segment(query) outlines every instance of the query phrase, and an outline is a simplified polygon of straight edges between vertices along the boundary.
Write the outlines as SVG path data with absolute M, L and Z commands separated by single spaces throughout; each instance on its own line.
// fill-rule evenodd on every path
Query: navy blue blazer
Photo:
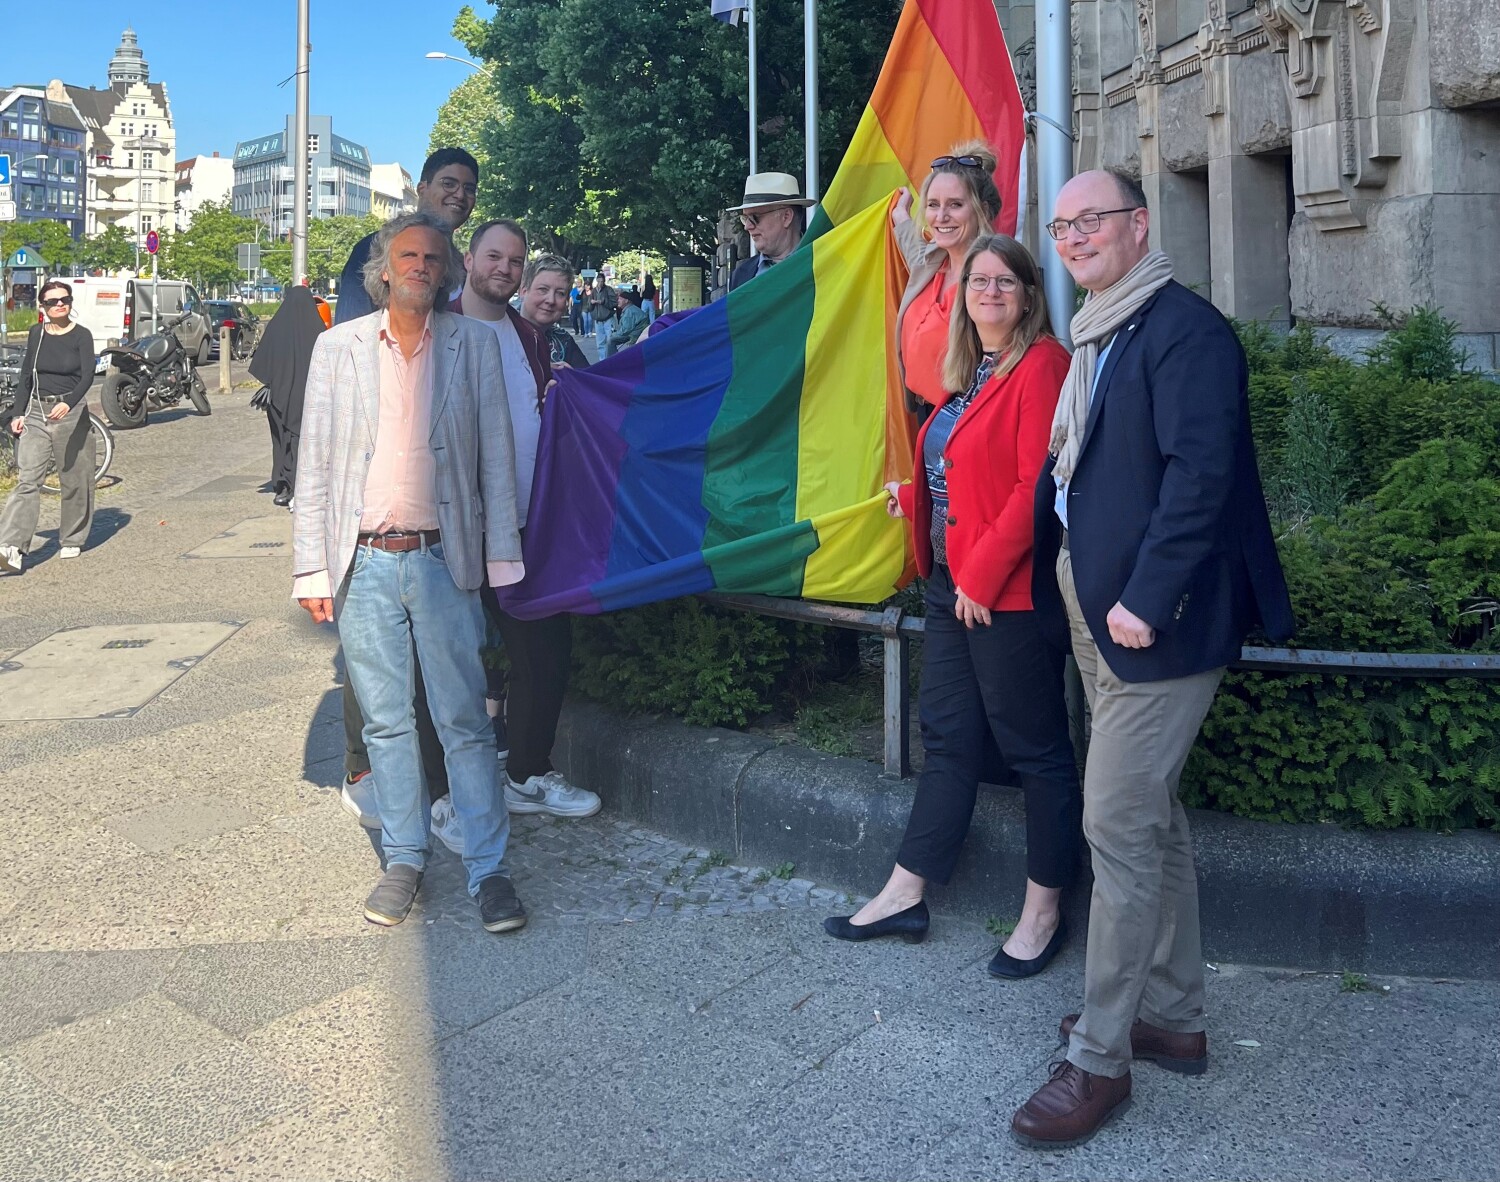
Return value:
M 1234 662 L 1247 635 L 1258 625 L 1276 643 L 1291 637 L 1295 624 L 1268 517 L 1251 434 L 1246 357 L 1229 323 L 1210 303 L 1174 281 L 1158 291 L 1116 335 L 1100 376 L 1067 500 L 1074 578 L 1083 614 L 1103 658 L 1124 682 L 1164 680 L 1198 673 Z M 1033 601 L 1047 635 L 1066 648 L 1069 628 L 1054 570 L 1062 528 L 1055 511 L 1054 461 L 1048 459 L 1036 488 Z M 1157 639 L 1148 649 L 1125 649 L 1111 640 L 1105 619 L 1116 601 L 1154 627 Z
M 732 291 L 754 278 L 758 275 L 759 255 L 753 255 L 738 263 L 731 274 L 728 286 L 728 290 Z

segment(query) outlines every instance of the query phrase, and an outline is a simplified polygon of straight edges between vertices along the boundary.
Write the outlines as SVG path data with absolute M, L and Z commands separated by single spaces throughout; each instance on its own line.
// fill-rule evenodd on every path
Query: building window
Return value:
M 150 182 L 142 182 L 141 200 L 144 202 L 154 202 L 155 198 L 154 187 L 154 183 Z
M 309 156 L 315 156 L 319 153 L 320 141 L 318 134 L 314 133 L 308 135 L 307 148 Z
M 140 231 L 143 235 L 149 233 L 153 227 L 153 216 L 146 214 L 142 214 L 139 219 L 140 223 Z
M 150 170 L 154 168 L 154 154 L 151 152 L 142 152 L 142 168 L 146 170 Z

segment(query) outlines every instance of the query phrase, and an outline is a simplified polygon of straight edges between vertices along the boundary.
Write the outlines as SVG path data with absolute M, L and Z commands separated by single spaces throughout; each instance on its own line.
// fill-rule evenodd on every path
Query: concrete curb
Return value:
M 1207 959 L 1307 969 L 1500 979 L 1500 833 L 1351 832 L 1332 826 L 1270 824 L 1195 809 L 1191 815 L 1199 873 L 1204 948 Z M 670 835 L 760 866 L 795 865 L 797 875 L 858 892 L 872 892 L 885 880 L 904 828 L 915 784 L 882 777 L 878 765 L 822 754 L 751 735 L 651 718 L 628 718 L 593 704 L 571 703 L 564 715 L 555 754 L 569 778 L 602 794 L 608 809 Z M 1018 790 L 997 787 L 983 792 L 954 882 L 929 894 L 935 910 L 976 919 L 1018 913 L 1025 874 L 1024 810 Z M 1087 873 L 1065 907 L 1076 931 L 1087 921 Z

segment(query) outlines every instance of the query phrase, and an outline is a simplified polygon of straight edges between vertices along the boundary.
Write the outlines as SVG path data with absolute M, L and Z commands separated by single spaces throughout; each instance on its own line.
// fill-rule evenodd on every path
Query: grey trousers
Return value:
M 90 530 L 94 508 L 95 482 L 95 450 L 84 400 L 58 422 L 47 422 L 41 400 L 33 398 L 26 419 L 26 426 L 17 443 L 18 482 L 0 517 L 0 545 L 13 546 L 28 553 L 39 521 L 41 484 L 55 464 L 59 472 L 61 495 L 59 546 L 85 546 Z M 11 428 L 7 419 L 4 430 Z
M 1178 794 L 1180 775 L 1224 672 L 1222 668 L 1168 681 L 1126 683 L 1115 676 L 1099 652 L 1080 610 L 1068 550 L 1059 553 L 1057 575 L 1071 625 L 1072 646 L 1092 713 L 1092 727 L 1084 778 L 1084 832 L 1091 850 L 1094 879 L 1087 943 L 1084 1010 L 1071 1036 L 1067 1059 L 1093 1074 L 1118 1078 L 1131 1067 L 1130 1028 L 1137 1017 L 1159 1028 L 1180 1033 L 1204 1030 L 1204 986 L 1196 874 L 1188 822 Z

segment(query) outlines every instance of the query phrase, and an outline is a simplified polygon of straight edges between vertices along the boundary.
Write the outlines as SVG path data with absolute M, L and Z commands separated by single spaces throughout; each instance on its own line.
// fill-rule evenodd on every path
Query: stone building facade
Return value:
M 1154 210 L 1153 235 L 1173 257 L 1180 277 L 1235 317 L 1319 326 L 1338 344 L 1358 348 L 1376 332 L 1379 304 L 1395 310 L 1434 304 L 1458 322 L 1473 361 L 1490 371 L 1500 365 L 1500 110 L 1500 0 L 1072 0 L 1075 167 L 1115 167 L 1140 178 Z M 1034 85 L 1034 10 L 1031 2 L 996 1 L 1024 90 Z

